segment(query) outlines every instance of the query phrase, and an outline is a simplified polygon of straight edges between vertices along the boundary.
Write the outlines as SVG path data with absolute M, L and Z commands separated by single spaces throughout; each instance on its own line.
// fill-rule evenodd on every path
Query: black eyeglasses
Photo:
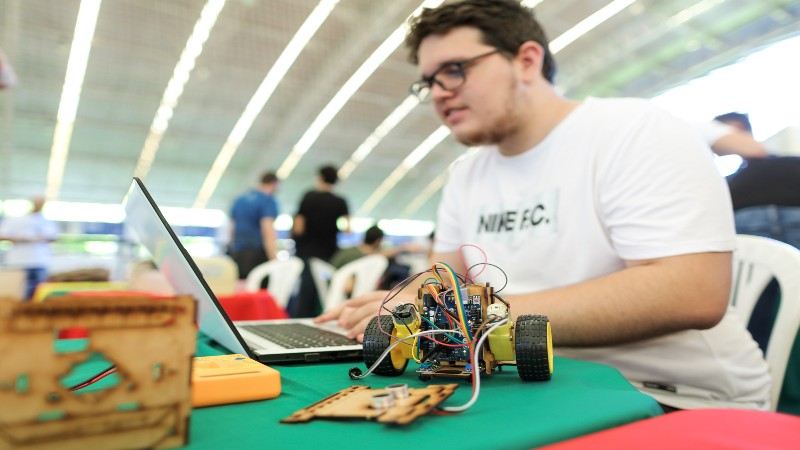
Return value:
M 500 52 L 499 48 L 468 59 L 448 63 L 443 65 L 428 77 L 425 77 L 415 82 L 411 85 L 409 90 L 411 94 L 416 96 L 421 101 L 426 101 L 430 94 L 434 82 L 444 90 L 451 91 L 462 85 L 466 80 L 465 66 L 487 56 Z

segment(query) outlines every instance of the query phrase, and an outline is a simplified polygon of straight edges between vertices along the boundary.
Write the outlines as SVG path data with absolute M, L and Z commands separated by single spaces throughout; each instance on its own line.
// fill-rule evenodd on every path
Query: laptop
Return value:
M 264 363 L 331 361 L 362 358 L 362 344 L 345 336 L 343 330 L 333 323 L 316 324 L 310 319 L 287 319 L 232 322 L 207 284 L 198 268 L 180 241 L 140 179 L 134 178 L 124 202 L 127 230 L 138 244 L 142 244 L 151 254 L 154 262 L 176 293 L 192 295 L 197 301 L 198 325 L 201 331 L 233 353 L 244 354 L 257 361 Z

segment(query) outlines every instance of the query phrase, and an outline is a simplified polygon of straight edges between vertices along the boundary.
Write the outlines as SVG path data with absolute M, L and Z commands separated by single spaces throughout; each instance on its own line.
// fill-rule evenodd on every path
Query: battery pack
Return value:
M 192 407 L 198 407 L 243 402 L 273 398 L 278 396 L 281 391 L 281 384 L 280 375 L 278 371 L 240 354 L 194 357 L 192 365 Z

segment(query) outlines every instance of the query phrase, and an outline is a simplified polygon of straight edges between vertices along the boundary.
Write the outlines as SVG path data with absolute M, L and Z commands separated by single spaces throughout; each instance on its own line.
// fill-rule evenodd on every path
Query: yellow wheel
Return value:
M 373 366 L 378 360 L 383 352 L 395 341 L 394 337 L 396 333 L 394 323 L 391 316 L 383 315 L 384 316 L 373 317 L 365 330 L 363 346 L 364 354 L 364 361 L 368 368 Z M 389 376 L 398 376 L 403 373 L 408 363 L 408 358 L 403 356 L 401 347 L 397 345 L 375 368 L 373 372 L 378 375 Z
M 553 368 L 552 338 L 549 321 L 545 315 L 524 315 L 518 317 L 515 326 L 515 348 L 517 367 L 520 378 L 527 381 L 545 381 L 551 379 Z

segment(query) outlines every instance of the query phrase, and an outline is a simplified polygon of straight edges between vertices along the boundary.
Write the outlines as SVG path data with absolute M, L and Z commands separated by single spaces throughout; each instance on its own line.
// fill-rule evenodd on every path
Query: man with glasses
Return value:
M 468 0 L 426 10 L 412 21 L 406 41 L 423 77 L 411 86 L 412 93 L 428 101 L 461 144 L 484 147 L 453 167 L 442 197 L 432 260 L 446 262 L 461 273 L 485 260 L 503 269 L 509 281 L 501 295 L 510 302 L 512 315 L 547 314 L 552 326 L 557 355 L 614 365 L 637 387 L 656 398 L 666 409 L 710 406 L 768 409 L 770 381 L 763 356 L 739 320 L 726 309 L 731 281 L 731 254 L 735 240 L 730 204 L 724 181 L 717 173 L 707 148 L 686 124 L 640 99 L 588 99 L 580 103 L 560 96 L 553 84 L 555 65 L 544 34 L 531 10 L 512 0 Z M 337 319 L 357 337 L 386 295 L 379 292 L 353 300 L 317 320 Z M 476 280 L 502 286 L 504 278 L 489 265 Z M 412 302 L 414 294 L 403 292 L 389 303 Z M 487 255 L 468 248 L 459 256 L 461 244 L 474 244 Z

